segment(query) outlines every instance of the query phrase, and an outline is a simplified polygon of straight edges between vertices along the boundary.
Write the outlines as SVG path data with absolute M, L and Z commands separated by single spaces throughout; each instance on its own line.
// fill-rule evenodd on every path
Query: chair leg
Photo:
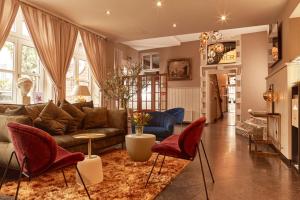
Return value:
M 165 156 L 164 154 L 163 160 L 161 164 L 160 169 L 158 174 L 162 173 L 161 172 L 161 170 L 165 160 Z
M 160 154 L 158 154 L 153 165 L 151 170 L 148 176 L 147 181 L 145 185 L 145 189 L 146 188 L 152 173 L 155 166 L 158 158 Z
M 207 190 L 206 181 L 205 177 L 204 172 L 202 161 L 200 152 L 199 147 L 197 144 L 197 149 L 200 163 L 201 167 L 202 176 L 204 183 L 205 188 L 206 198 L 208 200 L 209 199 Z
M 208 167 L 209 167 L 210 174 L 214 184 L 215 181 L 214 178 L 210 165 L 209 160 L 208 160 L 206 152 L 204 146 L 202 139 L 201 141 L 201 145 L 206 159 Z
M 8 170 L 9 167 L 13 156 L 15 152 L 12 152 L 8 163 L 6 167 L 3 175 L 1 180 L 0 187 L 0 191 L 1 189 L 7 174 Z
M 82 183 L 87 194 L 89 199 L 91 199 L 89 193 L 85 184 L 79 171 L 77 167 L 77 165 L 75 165 L 76 170 L 79 176 Z
M 18 199 L 18 195 L 21 181 L 24 168 L 27 158 L 25 157 L 22 162 L 22 165 L 20 169 L 19 175 L 17 188 L 15 196 L 15 200 L 16 200 Z
M 64 171 L 65 170 L 61 169 L 64 179 L 66 187 L 68 187 L 67 181 L 65 175 Z

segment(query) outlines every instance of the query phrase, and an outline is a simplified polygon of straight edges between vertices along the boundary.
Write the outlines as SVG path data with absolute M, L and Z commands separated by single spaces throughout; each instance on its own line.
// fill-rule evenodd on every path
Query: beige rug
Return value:
M 162 160 L 162 155 L 160 158 L 148 185 L 146 189 L 144 187 L 147 177 L 156 156 L 157 155 L 152 155 L 151 159 L 147 162 L 143 163 L 136 163 L 129 160 L 126 150 L 114 150 L 114 151 L 101 155 L 103 165 L 104 177 L 104 181 L 98 184 L 88 187 L 88 189 L 92 199 L 120 199 L 125 200 L 130 199 L 143 200 L 154 199 L 185 167 L 190 162 L 183 160 L 167 157 L 165 161 L 164 166 L 160 175 L 158 175 L 159 165 Z M 51 200 L 49 199 L 77 200 L 88 199 L 83 188 L 75 183 L 75 169 L 73 167 L 65 170 L 66 177 L 68 181 L 68 187 L 65 186 L 62 173 L 59 171 L 48 173 L 38 178 L 33 179 L 30 183 L 26 178 L 21 184 L 19 195 L 19 199 L 29 200 L 36 199 Z M 0 194 L 9 195 L 14 195 L 16 190 L 16 182 L 8 182 L 1 189 Z

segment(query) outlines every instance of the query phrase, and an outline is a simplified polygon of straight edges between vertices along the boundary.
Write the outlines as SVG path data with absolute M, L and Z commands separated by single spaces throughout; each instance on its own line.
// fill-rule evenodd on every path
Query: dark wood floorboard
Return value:
M 215 184 L 212 183 L 207 166 L 205 166 L 209 195 L 210 199 L 219 200 L 300 200 L 300 176 L 292 169 L 287 166 L 277 157 L 264 157 L 250 154 L 248 150 L 248 139 L 244 137 L 235 134 L 235 127 L 228 125 L 227 117 L 214 124 L 205 127 L 203 139 L 216 181 Z M 201 170 L 199 160 L 195 158 L 186 168 L 155 200 L 194 200 L 205 199 L 205 192 L 201 174 Z

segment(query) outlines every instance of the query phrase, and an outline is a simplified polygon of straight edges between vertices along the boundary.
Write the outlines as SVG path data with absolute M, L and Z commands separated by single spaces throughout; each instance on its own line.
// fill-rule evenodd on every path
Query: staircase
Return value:
M 239 120 L 236 125 L 236 134 L 243 135 L 241 136 L 249 137 L 249 134 L 253 134 L 253 136 L 258 138 L 262 138 L 267 135 L 267 120 L 266 118 L 258 117 L 252 117 L 243 122 L 239 122 Z

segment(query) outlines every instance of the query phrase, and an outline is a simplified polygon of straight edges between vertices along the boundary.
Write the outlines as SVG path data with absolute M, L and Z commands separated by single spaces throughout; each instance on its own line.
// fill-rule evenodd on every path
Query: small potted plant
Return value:
M 135 129 L 136 135 L 138 135 L 139 136 L 143 134 L 143 130 L 145 125 L 147 125 L 151 118 L 150 114 L 148 113 L 138 112 L 133 114 L 133 124 L 135 125 Z

